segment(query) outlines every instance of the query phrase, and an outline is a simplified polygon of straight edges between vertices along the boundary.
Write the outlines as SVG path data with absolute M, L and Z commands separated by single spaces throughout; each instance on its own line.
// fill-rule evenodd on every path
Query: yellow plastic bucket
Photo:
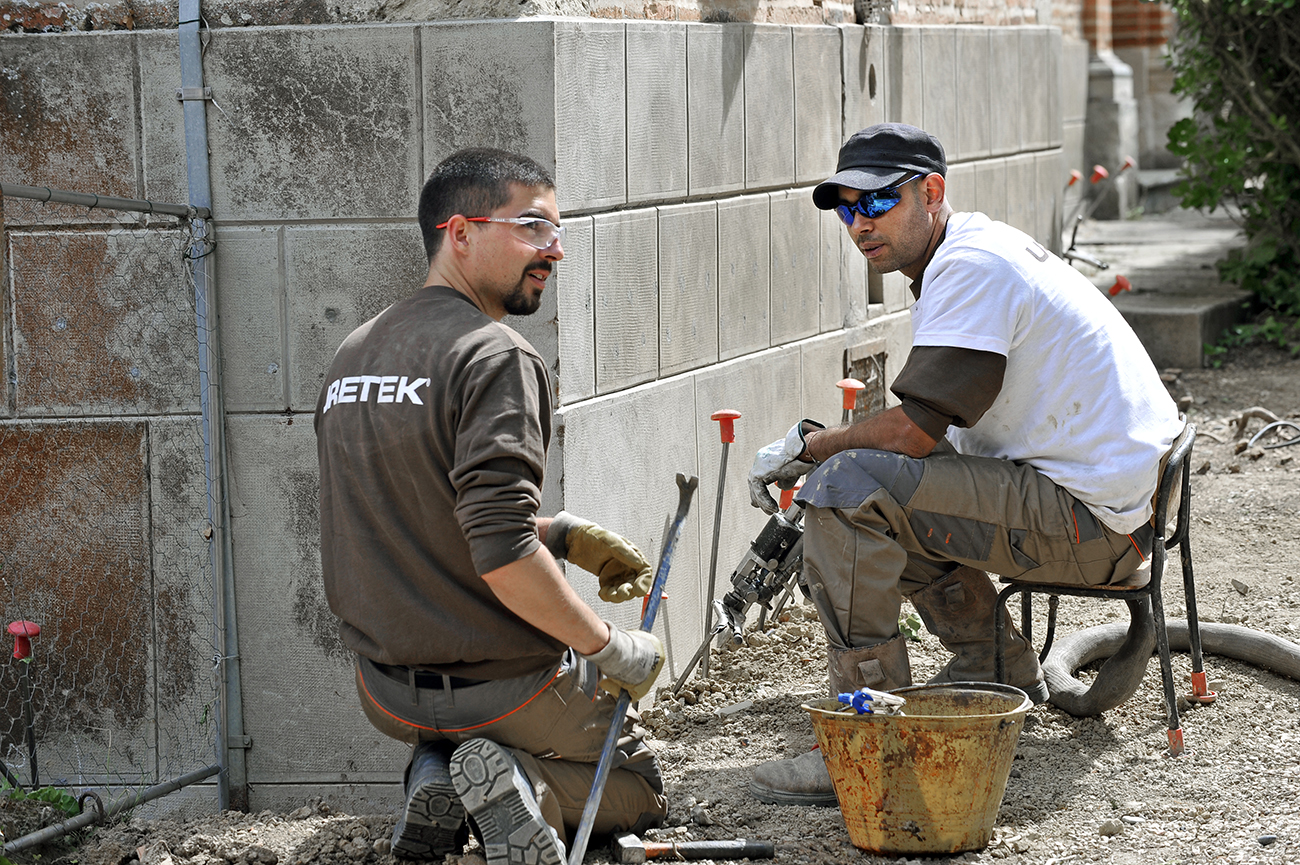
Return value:
M 953 853 L 984 848 L 989 842 L 1008 779 L 1018 738 L 1032 703 L 1024 692 L 1010 686 L 979 682 L 908 687 L 892 692 L 907 699 L 902 715 L 860 714 L 830 698 L 805 704 L 834 786 L 851 842 L 863 850 L 882 853 Z

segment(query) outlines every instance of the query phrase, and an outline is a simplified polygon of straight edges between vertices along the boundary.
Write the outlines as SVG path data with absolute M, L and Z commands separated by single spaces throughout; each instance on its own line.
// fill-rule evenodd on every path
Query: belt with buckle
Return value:
M 413 684 L 418 688 L 443 690 L 448 687 L 455 689 L 475 686 L 490 681 L 443 675 L 432 671 L 413 669 L 407 666 L 382 664 L 372 661 L 373 666 L 380 672 L 389 677 L 404 684 Z

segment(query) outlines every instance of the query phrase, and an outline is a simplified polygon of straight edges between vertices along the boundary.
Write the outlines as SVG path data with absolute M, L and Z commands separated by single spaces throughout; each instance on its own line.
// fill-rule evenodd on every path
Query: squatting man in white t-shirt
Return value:
M 816 207 L 837 212 L 854 243 L 878 273 L 900 271 L 911 279 L 913 347 L 891 388 L 902 403 L 852 425 L 828 428 L 804 419 L 784 437 L 759 451 L 750 474 L 751 501 L 771 514 L 777 507 L 767 485 L 789 487 L 809 471 L 797 499 L 805 505 L 804 565 L 806 581 L 827 633 L 831 692 L 867 687 L 888 690 L 912 684 L 906 646 L 897 625 L 904 596 L 955 658 L 932 681 L 993 681 L 996 592 L 987 573 L 1034 581 L 1089 585 L 1113 584 L 1132 575 L 1151 550 L 1152 504 L 1160 462 L 1184 424 L 1143 346 L 1115 308 L 1085 277 L 1023 232 L 978 213 L 955 213 L 945 199 L 946 160 L 941 143 L 920 128 L 882 123 L 854 134 L 839 151 L 837 172 L 812 192 Z M 813 751 L 796 758 L 760 765 L 750 789 L 761 800 L 786 804 L 837 804 L 820 752 Z M 1021 634 L 1009 628 L 1006 656 L 1008 681 L 1040 703 L 1049 697 L 1036 654 Z

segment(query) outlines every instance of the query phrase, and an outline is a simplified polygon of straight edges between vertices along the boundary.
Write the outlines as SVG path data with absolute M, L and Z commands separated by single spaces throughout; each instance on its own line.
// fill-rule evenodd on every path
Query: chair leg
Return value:
M 1048 600 L 1048 610 L 1047 631 L 1042 648 L 1039 655 L 1040 664 L 1045 661 L 1053 645 L 1059 602 L 1059 596 L 1055 594 L 1050 594 Z
M 1160 660 L 1162 679 L 1168 719 L 1168 728 L 1167 732 L 1171 756 L 1178 757 L 1186 752 L 1178 710 L 1167 629 L 1161 592 L 1156 591 L 1151 594 L 1152 611 L 1157 637 L 1157 648 Z
M 1218 695 L 1209 689 L 1207 677 L 1204 667 L 1200 633 L 1189 539 L 1185 535 L 1180 542 L 1180 556 L 1184 578 L 1184 586 L 1191 657 L 1191 674 L 1192 692 L 1185 695 L 1188 701 L 1205 705 L 1214 703 Z
M 1021 602 L 1021 633 L 1032 648 L 1032 614 L 1033 610 L 1032 603 L 1032 592 L 1020 592 Z

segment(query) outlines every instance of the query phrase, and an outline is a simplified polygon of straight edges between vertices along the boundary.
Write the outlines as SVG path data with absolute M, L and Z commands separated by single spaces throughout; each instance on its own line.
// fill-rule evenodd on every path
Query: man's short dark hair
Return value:
M 445 230 L 433 228 L 458 214 L 470 217 L 488 215 L 511 199 L 511 184 L 532 188 L 555 189 L 554 180 L 544 168 L 528 157 L 492 148 L 468 148 L 453 153 L 437 166 L 424 185 L 418 207 L 418 218 L 428 259 L 432 261 L 440 247 Z

